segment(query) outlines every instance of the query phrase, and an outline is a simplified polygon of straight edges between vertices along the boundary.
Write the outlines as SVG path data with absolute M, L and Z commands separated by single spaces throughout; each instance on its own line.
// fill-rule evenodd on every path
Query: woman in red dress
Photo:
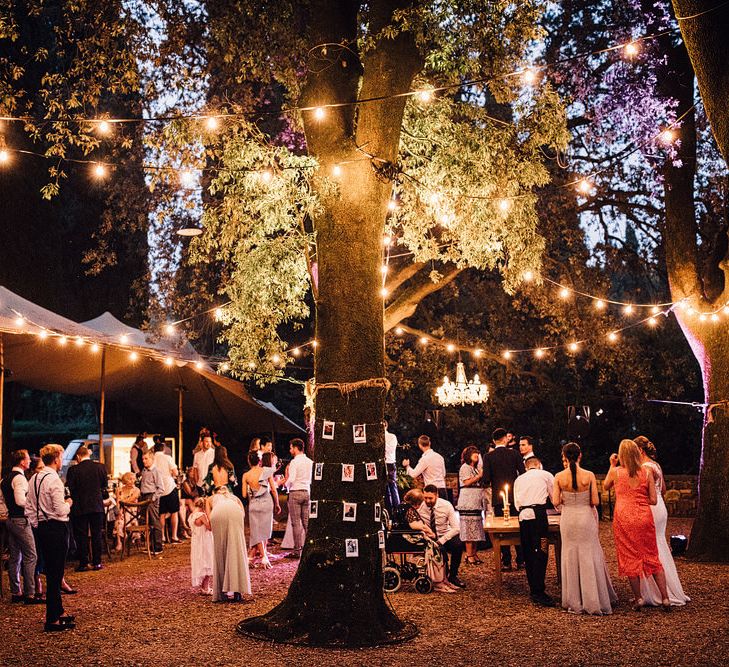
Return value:
M 615 486 L 616 498 L 613 525 L 619 572 L 623 576 L 627 576 L 634 596 L 634 610 L 639 611 L 645 604 L 640 595 L 640 576 L 653 577 L 662 596 L 662 608 L 667 611 L 671 609 L 667 591 L 665 575 L 659 558 L 654 521 L 651 506 L 656 504 L 657 498 L 653 475 L 649 468 L 641 466 L 640 450 L 633 440 L 625 439 L 620 442 L 619 453 L 610 457 L 611 466 L 604 483 L 605 491 Z

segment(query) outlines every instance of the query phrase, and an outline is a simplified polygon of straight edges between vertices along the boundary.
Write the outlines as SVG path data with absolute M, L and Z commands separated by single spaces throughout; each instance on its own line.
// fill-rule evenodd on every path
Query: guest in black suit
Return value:
M 518 475 L 525 472 L 524 462 L 518 451 L 507 447 L 509 435 L 504 428 L 496 428 L 491 436 L 495 447 L 485 456 L 483 474 L 484 486 L 492 488 L 492 502 L 495 516 L 499 517 L 503 515 L 504 506 L 502 493 L 508 483 L 508 500 L 512 516 L 516 514 L 513 497 L 513 485 Z M 502 546 L 502 570 L 507 571 L 512 570 L 512 560 L 510 546 Z M 518 570 L 524 563 L 521 547 L 516 546 L 516 564 Z
M 72 520 L 79 561 L 77 571 L 89 571 L 89 531 L 91 535 L 91 569 L 98 570 L 102 568 L 101 561 L 102 543 L 105 517 L 103 500 L 108 497 L 108 480 L 105 466 L 90 459 L 90 450 L 82 445 L 77 452 L 78 463 L 68 469 L 66 483 L 73 499 L 72 512 Z

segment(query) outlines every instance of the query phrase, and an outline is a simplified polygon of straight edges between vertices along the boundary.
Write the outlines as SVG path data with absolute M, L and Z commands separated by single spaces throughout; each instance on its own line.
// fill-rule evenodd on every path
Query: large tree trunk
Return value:
M 382 282 L 383 232 L 392 186 L 356 148 L 365 145 L 379 165 L 396 162 L 405 97 L 399 97 L 359 107 L 355 118 L 354 106 L 328 110 L 324 124 L 305 120 L 308 149 L 323 165 L 315 184 L 323 199 L 323 214 L 316 220 L 318 280 L 315 374 L 316 386 L 314 409 L 315 462 L 323 462 L 323 479 L 312 483 L 311 498 L 318 503 L 318 517 L 310 520 L 301 562 L 286 599 L 266 615 L 247 619 L 238 625 L 239 632 L 263 639 L 333 646 L 370 646 L 409 639 L 418 633 L 413 623 L 402 623 L 384 600 L 380 541 L 381 521 L 375 521 L 375 505 L 384 506 L 385 473 L 384 456 L 384 404 L 388 386 L 385 373 Z M 346 66 L 312 67 L 302 97 L 309 106 L 357 99 L 360 74 L 364 71 L 359 94 L 363 99 L 406 92 L 422 63 L 411 36 L 401 34 L 393 39 L 382 38 L 362 65 L 345 51 Z M 320 0 L 316 11 L 322 20 L 316 44 L 356 43 L 357 16 L 348 5 L 330 0 Z M 371 2 L 371 27 L 373 34 L 391 21 L 392 12 L 407 2 Z M 333 164 L 340 164 L 339 191 L 333 193 L 323 180 L 331 177 Z M 343 521 L 343 501 L 357 503 L 356 522 Z M 366 425 L 366 444 L 353 443 L 353 425 Z M 355 464 L 354 482 L 342 482 L 342 464 Z M 335 422 L 334 440 L 322 439 L 323 421 Z M 347 557 L 347 539 L 357 540 L 358 556 Z M 365 463 L 376 463 L 377 479 L 367 480 Z
M 704 384 L 705 402 L 709 404 L 729 399 L 729 336 L 724 326 L 688 313 L 688 307 L 703 313 L 716 311 L 727 299 L 724 277 L 719 267 L 726 265 L 726 260 L 706 266 L 701 272 L 696 243 L 697 231 L 694 197 L 694 181 L 696 166 L 696 126 L 694 113 L 690 112 L 685 118 L 679 130 L 678 162 L 668 161 L 664 171 L 666 224 L 664 239 L 669 280 L 673 301 L 685 299 L 687 308 L 676 311 L 676 315 L 701 369 Z M 703 429 L 698 508 L 691 535 L 689 553 L 696 558 L 729 561 L 729 516 L 724 509 L 729 506 L 729 417 L 725 407 L 707 410 Z M 672 46 L 667 38 L 664 43 L 668 58 L 669 73 L 662 78 L 661 93 L 679 101 L 678 113 L 682 114 L 693 106 L 693 70 L 683 44 Z

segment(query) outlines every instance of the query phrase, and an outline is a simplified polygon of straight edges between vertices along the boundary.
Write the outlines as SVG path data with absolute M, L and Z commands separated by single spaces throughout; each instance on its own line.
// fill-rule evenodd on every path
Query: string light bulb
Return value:
M 482 349 L 478 348 L 473 351 L 474 358 L 480 358 L 483 354 L 484 351 Z
M 293 349 L 292 350 L 291 352 L 294 357 L 299 357 L 301 353 L 300 349 L 298 347 Z
M 511 199 L 503 198 L 499 200 L 497 204 L 498 208 L 501 213 L 508 213 L 511 208 L 512 204 Z
M 129 357 L 130 361 L 134 362 L 138 360 L 139 356 L 137 352 L 136 351 L 132 351 L 129 355 Z
M 320 121 L 322 121 L 326 116 L 326 110 L 322 107 L 316 107 L 313 113 L 315 120 Z
M 59 345 L 64 346 L 67 344 L 68 340 L 66 336 L 61 336 L 58 341 L 59 343 Z
M 632 315 L 634 311 L 634 306 L 633 308 L 632 304 L 626 304 L 623 309 L 623 313 L 626 315 Z
M 611 342 L 615 342 L 618 338 L 618 335 L 614 330 L 607 335 L 608 340 Z
M 380 295 L 382 298 L 386 298 L 388 296 L 389 292 L 386 287 L 382 287 L 380 290 Z
M 541 348 L 537 348 L 534 352 L 534 356 L 539 359 L 543 358 L 545 354 L 545 350 Z
M 699 320 L 702 322 L 706 321 L 707 317 L 706 313 L 701 312 L 699 316 Z
M 398 327 L 395 328 L 395 334 L 399 336 L 403 335 L 404 331 L 403 328 L 398 326 Z
M 450 343 L 448 343 L 446 347 L 447 351 L 451 353 L 455 351 L 456 348 L 454 344 Z
M 392 237 L 388 235 L 385 235 L 383 238 L 383 244 L 386 246 L 390 246 L 392 243 Z
M 572 291 L 565 287 L 562 287 L 559 292 L 559 296 L 564 300 L 568 299 L 570 296 L 571 292 Z
M 527 86 L 532 86 L 537 82 L 538 76 L 536 70 L 530 68 L 523 71 L 522 77 L 524 82 Z
M 577 352 L 579 349 L 579 343 L 575 342 L 571 342 L 568 346 L 568 349 L 572 352 Z
M 195 186 L 196 180 L 195 174 L 190 170 L 184 170 L 180 172 L 180 182 L 182 186 L 186 188 L 191 188 Z
M 165 331 L 167 335 L 174 335 L 174 334 L 176 330 L 174 325 L 170 323 L 165 326 Z
M 93 353 L 97 353 L 99 350 L 100 349 L 98 344 L 97 343 L 93 343 L 95 344 L 92 344 L 91 348 L 90 348 Z
M 710 317 L 711 321 L 714 322 L 718 322 L 720 318 L 719 317 L 717 313 L 712 313 Z
M 529 270 L 528 270 L 523 273 L 522 277 L 525 282 L 530 282 L 534 280 L 534 275 L 533 271 Z
M 214 309 L 214 319 L 219 322 L 222 320 L 223 316 L 223 309 L 219 307 L 218 307 Z
M 273 179 L 273 173 L 270 169 L 266 169 L 260 172 L 260 179 L 263 183 L 267 185 L 271 183 Z
M 214 116 L 208 116 L 205 121 L 205 126 L 208 131 L 213 132 L 218 130 L 219 126 L 219 121 L 218 117 Z
M 103 135 L 107 135 L 111 133 L 112 128 L 110 123 L 106 120 L 102 120 L 97 123 L 96 127 L 98 132 Z
M 315 339 L 314 338 L 311 342 L 311 344 L 312 348 L 316 349 L 319 345 L 319 342 Z
M 24 325 L 25 319 L 21 316 L 20 316 L 15 319 L 15 324 L 17 327 L 21 327 Z
M 655 316 L 652 316 L 648 318 L 647 322 L 648 326 L 653 327 L 655 327 L 658 323 L 658 321 Z
M 331 173 L 332 171 L 332 175 L 336 178 L 340 177 L 342 173 L 342 169 L 340 165 L 336 164 L 332 167 Z
M 203 368 L 203 364 L 201 361 L 197 361 L 195 364 L 195 368 L 198 370 L 202 370 Z
M 651 312 L 653 315 L 657 315 L 660 311 L 659 307 L 658 306 L 654 306 L 651 308 Z
M 172 357 L 168 356 L 164 359 L 165 366 L 166 364 L 169 368 L 170 367 L 174 364 L 174 360 Z
M 100 179 L 105 177 L 107 174 L 107 169 L 105 165 L 101 163 L 98 163 L 94 165 L 92 172 L 95 177 Z
M 722 310 L 725 315 L 729 315 L 729 305 L 725 305 Z
M 388 265 L 384 264 L 380 266 L 380 272 L 384 275 L 386 275 L 388 273 L 389 269 Z
M 280 364 L 281 360 L 281 356 L 278 354 L 274 354 L 272 357 L 272 363 L 276 365 Z
M 595 302 L 595 308 L 598 310 L 604 310 L 606 307 L 606 303 L 605 301 L 601 299 L 597 299 Z
M 84 345 L 84 341 L 81 337 L 77 337 L 75 340 L 75 345 L 78 347 L 80 347 Z
M 127 343 L 129 338 L 127 334 L 121 334 L 119 337 L 120 341 L 122 344 L 126 344 Z
M 638 43 L 633 41 L 626 44 L 624 48 L 624 53 L 626 57 L 631 58 L 635 57 L 639 53 L 640 49 Z
M 513 356 L 511 351 L 510 350 L 506 350 L 502 352 L 502 357 L 507 360 L 510 360 L 512 357 Z
M 391 198 L 388 202 L 387 207 L 389 211 L 393 212 L 397 210 L 398 206 L 397 200 L 393 198 Z
M 428 89 L 422 89 L 424 90 L 419 90 L 416 94 L 418 101 L 422 103 L 430 103 L 433 99 L 433 91 Z
M 425 346 L 426 345 L 428 344 L 428 338 L 424 336 L 421 336 L 419 340 L 420 344 Z
M 10 159 L 10 155 L 9 151 L 5 148 L 3 147 L 4 148 L 0 148 L 0 164 L 6 164 L 8 163 Z
M 38 332 L 38 337 L 42 340 L 46 340 L 48 336 L 48 332 L 46 330 L 42 330 Z
M 670 128 L 665 128 L 659 135 L 659 139 L 663 144 L 670 145 L 676 138 L 676 132 Z
M 576 185 L 578 192 L 584 196 L 589 196 L 592 190 L 592 184 L 589 179 L 583 178 L 578 181 Z
M 229 369 L 229 364 L 227 363 L 222 363 L 220 367 L 220 370 L 223 372 L 227 372 Z

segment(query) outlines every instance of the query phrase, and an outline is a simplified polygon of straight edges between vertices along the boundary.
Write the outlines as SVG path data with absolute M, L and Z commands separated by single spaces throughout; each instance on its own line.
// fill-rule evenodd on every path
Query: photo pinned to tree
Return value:
M 311 502 L 310 500 L 310 505 L 309 518 L 317 518 L 318 516 L 318 501 L 316 500 L 312 500 Z
M 358 543 L 358 539 L 349 538 L 345 540 L 345 551 L 346 557 L 359 557 Z
M 375 503 L 374 508 L 374 521 L 376 522 L 380 522 L 381 520 L 381 507 L 380 503 Z
M 367 442 L 366 433 L 366 424 L 356 424 L 352 426 L 353 430 L 353 442 L 356 444 L 362 444 Z
M 375 462 L 370 462 L 365 464 L 367 477 L 367 480 L 377 480 L 377 470 Z
M 342 482 L 354 482 L 355 468 L 354 464 L 342 464 Z
M 379 532 L 378 530 L 378 543 L 380 551 L 385 549 L 385 536 L 384 531 L 380 530 Z
M 323 474 L 323 465 L 325 465 L 321 462 L 318 462 L 314 464 L 314 474 L 313 478 L 318 481 L 322 480 Z
M 325 420 L 323 423 L 322 439 L 329 440 L 334 440 L 334 436 L 335 422 Z
M 343 502 L 343 521 L 348 522 L 356 522 L 357 508 L 357 503 Z

